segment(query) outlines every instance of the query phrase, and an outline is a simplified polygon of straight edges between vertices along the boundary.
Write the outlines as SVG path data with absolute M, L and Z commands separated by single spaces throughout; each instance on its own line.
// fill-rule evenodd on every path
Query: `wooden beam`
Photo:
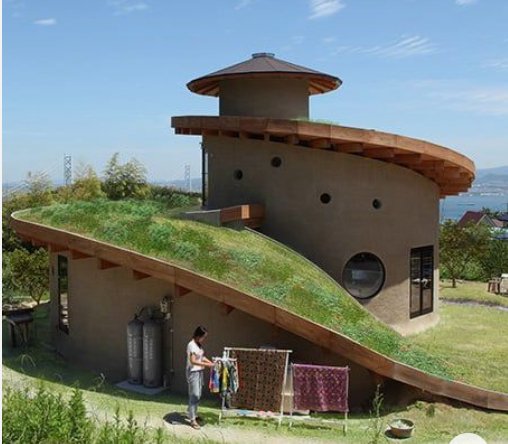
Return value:
M 47 248 L 48 246 L 47 242 L 42 241 L 37 239 L 32 238 L 31 241 L 32 246 L 37 247 Z
M 299 142 L 299 140 L 297 136 L 293 134 L 286 136 L 285 137 L 285 143 L 288 144 L 293 145 L 297 145 Z
M 422 159 L 421 154 L 410 153 L 408 154 L 397 154 L 393 157 L 393 161 L 396 163 L 403 165 L 417 165 L 421 163 Z
M 235 308 L 225 303 L 219 303 L 220 310 L 222 315 L 226 316 L 230 314 Z
M 392 159 L 396 156 L 395 155 L 392 149 L 388 148 L 378 147 L 371 147 L 365 146 L 363 154 L 365 157 L 369 157 L 377 159 Z
M 53 244 L 49 244 L 48 249 L 48 251 L 52 253 L 56 253 L 66 251 L 68 250 L 68 247 L 61 245 Z
M 320 139 L 315 139 L 310 141 L 309 143 L 311 148 L 322 149 L 329 149 L 331 145 L 330 142 L 330 140 L 325 138 L 318 138 Z
M 132 275 L 134 280 L 140 280 L 145 279 L 151 277 L 151 275 L 146 273 L 141 272 L 137 270 L 132 270 Z
M 361 143 L 340 143 L 335 146 L 337 146 L 337 150 L 342 153 L 355 154 L 359 154 L 363 152 L 364 148 L 363 144 Z
M 104 270 L 112 268 L 118 267 L 121 265 L 102 259 L 98 258 L 98 269 L 100 270 Z
M 88 258 L 94 257 L 93 256 L 86 254 L 80 251 L 70 249 L 70 256 L 72 260 L 76 260 Z
M 189 289 L 176 284 L 174 286 L 174 297 L 176 298 L 181 297 L 193 291 Z

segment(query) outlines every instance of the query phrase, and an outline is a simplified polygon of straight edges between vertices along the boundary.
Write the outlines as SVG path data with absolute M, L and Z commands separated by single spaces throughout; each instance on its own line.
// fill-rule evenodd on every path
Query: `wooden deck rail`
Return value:
M 259 204 L 244 204 L 246 205 L 241 205 L 224 208 L 220 210 L 220 220 L 221 224 L 237 221 L 242 221 L 247 226 L 251 228 L 259 228 L 264 217 L 264 207 Z
M 40 224 L 21 220 L 15 212 L 12 216 L 11 226 L 19 235 L 44 243 L 65 246 L 71 251 L 76 251 L 111 262 L 174 284 L 176 288 L 181 288 L 194 292 L 278 326 L 319 346 L 323 347 L 352 361 L 379 375 L 392 379 L 433 394 L 464 402 L 482 408 L 504 411 L 508 411 L 508 394 L 481 388 L 455 381 L 448 380 L 428 374 L 411 366 L 398 362 L 362 345 L 346 336 L 314 322 L 288 310 L 277 306 L 252 295 L 172 263 L 147 256 L 137 252 L 95 240 L 85 236 Z

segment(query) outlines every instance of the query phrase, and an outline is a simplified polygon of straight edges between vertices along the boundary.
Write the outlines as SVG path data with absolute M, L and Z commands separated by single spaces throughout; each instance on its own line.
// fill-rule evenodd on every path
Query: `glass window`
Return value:
M 381 289 L 384 283 L 385 277 L 385 270 L 383 265 L 379 258 L 372 254 L 364 252 L 353 256 L 347 263 L 343 272 L 343 284 L 347 291 L 353 296 L 360 299 L 366 299 L 375 296 Z
M 69 334 L 68 300 L 68 259 L 64 256 L 58 255 L 58 305 L 59 325 L 59 329 Z
M 433 311 L 433 282 L 434 262 L 433 258 L 434 254 L 433 246 L 417 248 L 411 250 L 410 261 L 410 317 L 413 318 Z

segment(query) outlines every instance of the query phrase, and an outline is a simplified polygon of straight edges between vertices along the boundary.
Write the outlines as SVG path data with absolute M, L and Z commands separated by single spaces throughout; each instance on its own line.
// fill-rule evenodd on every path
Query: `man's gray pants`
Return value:
M 189 396 L 188 415 L 189 419 L 192 421 L 196 420 L 197 414 L 198 405 L 202 394 L 203 380 L 203 371 L 187 371 L 188 392 Z

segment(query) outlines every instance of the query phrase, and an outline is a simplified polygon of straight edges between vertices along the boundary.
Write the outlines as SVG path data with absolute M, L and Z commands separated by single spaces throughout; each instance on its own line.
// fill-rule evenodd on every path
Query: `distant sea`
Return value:
M 446 197 L 440 201 L 440 220 L 451 219 L 455 220 L 460 218 L 467 211 L 480 211 L 483 207 L 488 208 L 494 211 L 508 211 L 508 195 L 476 194 L 465 194 L 463 195 Z

